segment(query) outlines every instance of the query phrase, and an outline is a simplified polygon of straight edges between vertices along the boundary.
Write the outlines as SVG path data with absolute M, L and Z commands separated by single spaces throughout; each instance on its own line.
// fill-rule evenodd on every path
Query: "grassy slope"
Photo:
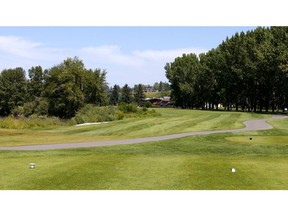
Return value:
M 199 111 L 167 109 L 157 109 L 157 112 L 161 113 L 162 116 L 142 118 L 132 118 L 101 125 L 78 127 L 73 126 L 67 127 L 61 127 L 53 129 L 41 130 L 22 130 L 0 129 L 0 146 L 25 145 L 74 142 L 87 141 L 126 139 L 140 137 L 156 136 L 177 133 L 192 131 L 215 130 L 220 129 L 239 128 L 243 127 L 242 122 L 249 119 L 258 118 L 269 118 L 270 115 L 258 115 L 249 113 L 221 112 Z
M 288 161 L 287 157 L 288 147 L 287 139 L 288 135 L 288 119 L 270 121 L 276 127 L 272 130 L 264 131 L 218 134 L 203 136 L 195 136 L 172 140 L 133 145 L 48 151 L 20 152 L 0 152 L 1 157 L 0 162 L 0 189 L 133 189 L 262 189 L 288 189 Z M 30 162 L 36 162 L 36 170 L 30 170 L 28 166 Z M 231 172 L 232 166 L 237 169 L 236 173 Z

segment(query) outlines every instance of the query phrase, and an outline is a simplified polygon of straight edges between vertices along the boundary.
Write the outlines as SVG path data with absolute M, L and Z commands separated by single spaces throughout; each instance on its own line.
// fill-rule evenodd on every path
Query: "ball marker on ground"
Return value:
M 30 163 L 29 165 L 30 169 L 34 169 L 36 166 L 36 164 L 34 163 Z

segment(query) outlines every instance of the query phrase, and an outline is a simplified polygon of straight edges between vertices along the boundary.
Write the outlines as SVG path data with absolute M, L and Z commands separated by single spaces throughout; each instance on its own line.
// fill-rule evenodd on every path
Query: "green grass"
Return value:
M 157 98 L 161 97 L 161 92 L 145 92 L 145 97 L 148 98 Z
M 141 137 L 148 137 L 193 131 L 214 130 L 223 129 L 240 128 L 244 126 L 242 122 L 249 119 L 262 118 L 269 118 L 271 115 L 263 115 L 248 113 L 225 112 L 188 110 L 174 109 L 163 109 L 156 109 L 160 116 L 150 116 L 138 118 L 128 118 L 123 120 L 111 122 L 107 124 L 97 125 L 78 127 L 74 126 L 64 127 L 57 127 L 50 129 L 0 129 L 0 146 L 12 146 L 42 144 L 90 141 L 125 139 Z
M 162 92 L 145 92 L 145 97 L 148 98 L 160 98 L 165 96 L 169 96 L 171 95 L 171 91 L 164 91 Z
M 71 149 L 47 151 L 0 151 L 0 189 L 5 190 L 13 189 L 18 190 L 84 190 L 113 189 L 127 190 L 216 190 L 288 190 L 288 144 L 287 140 L 288 134 L 288 119 L 270 121 L 275 128 L 271 130 L 263 131 L 240 132 L 198 136 L 194 136 L 171 140 L 131 145 L 124 145 L 93 148 Z M 212 119 L 218 119 L 220 127 L 222 121 L 230 122 L 228 119 L 233 117 L 237 119 L 232 113 L 224 113 Z M 182 116 L 176 111 L 164 109 L 162 116 L 169 116 L 174 118 Z M 235 113 L 242 120 L 248 117 L 256 118 L 259 116 L 246 113 Z M 36 162 L 36 170 L 29 169 L 29 163 Z M 194 111 L 184 111 L 183 115 L 194 115 Z M 87 133 L 92 131 L 88 129 L 79 133 Z M 232 167 L 236 167 L 236 173 L 231 172 Z M 206 119 L 205 114 L 198 119 Z M 208 127 L 203 125 L 193 129 Z M 207 116 L 214 114 L 206 111 Z M 231 119 L 231 127 L 235 127 Z M 231 117 L 226 119 L 225 114 Z M 177 124 L 180 129 L 182 124 Z M 65 127 L 64 134 L 68 131 Z

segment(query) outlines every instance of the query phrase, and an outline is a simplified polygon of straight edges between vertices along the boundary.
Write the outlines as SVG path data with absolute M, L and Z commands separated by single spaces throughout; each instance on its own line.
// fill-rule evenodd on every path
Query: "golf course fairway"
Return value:
M 279 190 L 288 189 L 288 161 L 287 157 L 288 149 L 288 122 L 287 118 L 268 120 L 274 128 L 265 130 L 235 131 L 225 133 L 207 134 L 188 136 L 180 138 L 129 145 L 121 145 L 67 149 L 25 151 L 0 150 L 0 186 L 2 190 L 120 190 L 236 190 Z M 216 112 L 188 110 L 158 109 L 161 115 L 158 117 L 129 120 L 125 120 L 109 124 L 83 127 L 57 128 L 50 130 L 35 130 L 33 134 L 42 133 L 55 138 L 54 143 L 60 143 L 55 137 L 59 134 L 60 140 L 64 137 L 75 137 L 82 142 L 91 141 L 91 139 L 122 140 L 134 138 L 154 137 L 156 132 L 160 136 L 165 135 L 197 131 L 240 129 L 245 127 L 244 122 L 252 119 L 270 119 L 271 115 L 231 112 Z M 17 131 L 21 134 L 12 135 L 14 131 L 9 130 L 10 136 L 17 140 L 24 136 L 31 137 L 33 130 Z M 10 146 L 6 138 L 0 138 L 1 146 Z M 30 163 L 36 163 L 35 169 L 28 168 Z M 19 141 L 17 146 L 25 146 L 24 141 Z M 29 145 L 38 144 L 31 138 Z M 89 140 L 84 138 L 90 133 Z M 235 168 L 236 172 L 231 172 L 231 168 Z M 1 128 L 1 135 L 5 132 Z M 48 144 L 48 142 L 43 142 L 39 144 Z M 107 138 L 110 132 L 111 138 Z

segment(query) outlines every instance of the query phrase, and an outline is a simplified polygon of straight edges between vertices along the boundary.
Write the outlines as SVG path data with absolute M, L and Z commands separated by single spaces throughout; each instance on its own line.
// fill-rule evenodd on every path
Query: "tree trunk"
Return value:
M 269 105 L 270 103 L 269 98 L 266 98 L 265 103 L 265 111 L 268 112 L 269 110 Z

